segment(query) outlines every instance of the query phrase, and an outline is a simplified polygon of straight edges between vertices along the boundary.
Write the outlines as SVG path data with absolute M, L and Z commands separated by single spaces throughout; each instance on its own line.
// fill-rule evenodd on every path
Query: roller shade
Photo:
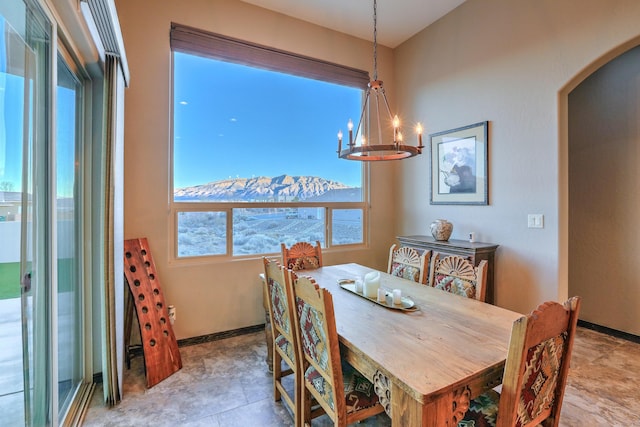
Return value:
M 338 84 L 366 89 L 370 80 L 368 72 L 361 70 L 262 45 L 178 24 L 172 22 L 170 39 L 172 51 L 179 51 L 211 58 L 265 69 Z

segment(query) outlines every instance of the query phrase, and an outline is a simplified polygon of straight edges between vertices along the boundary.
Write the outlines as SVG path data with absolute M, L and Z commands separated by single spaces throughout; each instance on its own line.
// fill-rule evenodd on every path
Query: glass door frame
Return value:
M 23 141 L 24 146 L 22 194 L 23 206 L 28 206 L 30 197 L 31 206 L 26 210 L 21 235 L 21 246 L 26 249 L 21 251 L 21 276 L 30 278 L 31 305 L 29 313 L 22 313 L 24 323 L 24 316 L 31 314 L 30 323 L 26 328 L 27 337 L 23 337 L 27 344 L 22 350 L 27 352 L 23 369 L 28 370 L 25 376 L 24 403 L 25 425 L 40 425 L 49 424 L 53 418 L 51 401 L 56 399 L 51 392 L 51 333 L 50 264 L 49 259 L 50 207 L 48 181 L 48 159 L 47 148 L 51 140 L 51 123 L 53 112 L 51 106 L 52 77 L 51 55 L 55 41 L 55 26 L 45 8 L 30 0 L 25 2 L 25 36 L 28 48 L 33 49 L 33 55 L 26 55 L 25 75 L 32 79 L 32 90 L 25 102 L 30 102 L 28 125 L 23 127 L 24 136 Z
M 79 200 L 75 207 L 79 210 L 76 241 L 78 252 L 78 268 L 76 272 L 79 282 L 80 299 L 78 320 L 81 324 L 78 336 L 80 340 L 79 368 L 81 379 L 73 391 L 70 403 L 63 408 L 64 413 L 58 413 L 59 404 L 57 391 L 58 383 L 58 361 L 52 365 L 52 371 L 55 375 L 55 380 L 50 385 L 57 396 L 53 408 L 58 425 L 77 425 L 81 420 L 84 408 L 88 405 L 95 387 L 93 379 L 94 371 L 93 352 L 94 348 L 93 323 L 93 300 L 92 285 L 94 277 L 93 266 L 97 261 L 93 257 L 102 252 L 94 247 L 95 228 L 101 225 L 94 221 L 95 198 L 92 194 L 92 183 L 102 171 L 100 163 L 96 158 L 102 159 L 102 134 L 100 130 L 104 108 L 101 97 L 94 99 L 95 90 L 101 90 L 103 74 L 94 68 L 91 73 L 82 65 L 88 62 L 77 49 L 77 45 L 67 42 L 71 38 L 56 21 L 54 38 L 56 49 L 51 49 L 52 64 L 56 64 L 59 56 L 79 84 L 78 89 L 81 93 L 77 100 L 76 113 L 77 124 L 76 129 L 79 170 L 76 175 L 78 187 L 76 193 Z M 53 106 L 57 101 L 55 95 L 58 79 L 56 66 L 51 66 L 55 71 L 52 77 Z M 58 303 L 57 298 L 52 303 L 54 309 L 51 317 L 56 321 Z M 54 168 L 49 181 L 53 185 L 56 181 Z M 57 359 L 58 350 L 57 346 L 50 350 Z M 52 236 L 52 247 L 57 243 L 57 236 Z M 50 194 L 53 200 L 56 196 L 56 191 L 52 190 Z M 49 157 L 55 161 L 55 153 L 51 152 Z M 57 252 L 51 259 L 58 260 Z M 50 276 L 57 280 L 58 274 Z M 55 128 L 52 134 L 56 138 Z
M 86 308 L 91 305 L 90 273 L 89 260 L 84 249 L 85 234 L 91 232 L 86 223 L 90 217 L 90 206 L 86 201 L 90 198 L 87 182 L 90 178 L 90 157 L 85 154 L 91 149 L 91 136 L 87 129 L 85 122 L 90 120 L 91 104 L 86 102 L 85 93 L 91 93 L 91 83 L 86 72 L 81 67 L 78 60 L 71 53 L 63 43 L 57 43 L 56 65 L 61 60 L 76 83 L 75 125 L 74 134 L 75 139 L 74 154 L 74 160 L 80 166 L 75 174 L 77 188 L 74 193 L 74 207 L 78 212 L 74 215 L 77 221 L 74 225 L 74 243 L 76 247 L 77 257 L 76 269 L 73 273 L 78 285 L 76 291 L 80 294 L 75 297 L 77 313 L 75 321 L 79 323 L 74 330 L 74 338 L 79 341 L 77 347 L 78 353 L 73 369 L 78 371 L 80 379 L 74 386 L 65 402 L 58 401 L 57 408 L 65 412 L 57 416 L 61 424 L 73 424 L 72 420 L 80 417 L 78 402 L 85 400 L 93 387 L 91 363 L 92 355 L 90 334 L 91 328 L 91 311 Z M 64 361 L 58 360 L 52 368 L 58 374 L 58 369 Z M 55 352 L 56 356 L 60 354 L 58 346 Z M 58 181 L 56 177 L 49 182 Z M 58 141 L 56 137 L 55 143 L 58 148 Z M 59 280 L 60 276 L 56 274 L 55 278 Z M 58 386 L 59 379 L 53 386 Z M 56 309 L 60 306 L 57 300 Z M 56 83 L 60 79 L 56 75 Z M 57 291 L 57 296 L 60 284 L 58 283 Z M 59 325 L 55 333 L 59 331 Z M 57 192 L 51 194 L 55 196 Z
M 59 16 L 47 0 L 13 0 L 19 13 L 17 24 L 24 25 L 26 49 L 33 49 L 34 55 L 25 54 L 25 112 L 22 144 L 22 220 L 20 236 L 20 278 L 26 292 L 21 297 L 23 307 L 30 291 L 31 306 L 21 315 L 23 319 L 24 425 L 74 425 L 79 423 L 83 408 L 93 392 L 92 312 L 91 277 L 93 225 L 91 200 L 92 168 L 96 163 L 93 146 L 96 137 L 92 132 L 92 119 L 101 121 L 103 106 L 92 104 L 93 80 L 82 64 L 86 63 L 78 52 L 76 44 L 66 42 L 72 39 L 58 22 Z M 69 393 L 73 397 L 60 409 L 58 386 L 58 276 L 56 162 L 57 137 L 56 132 L 57 110 L 56 98 L 58 56 L 79 81 L 78 89 L 83 94 L 76 106 L 76 116 L 78 127 L 75 131 L 76 145 L 80 152 L 73 158 L 81 164 L 76 175 L 78 184 L 76 205 L 78 222 L 73 232 L 78 249 L 79 259 L 74 271 L 78 278 L 79 306 L 79 380 Z M 39 30 L 43 30 L 44 38 L 38 35 Z M 36 34 L 31 33 L 31 27 L 36 28 Z M 99 167 L 94 173 L 102 173 Z

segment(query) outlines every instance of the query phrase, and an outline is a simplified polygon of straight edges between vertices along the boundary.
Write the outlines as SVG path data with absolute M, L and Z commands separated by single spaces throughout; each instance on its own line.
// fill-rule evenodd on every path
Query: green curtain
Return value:
M 124 122 L 123 118 L 125 81 L 121 71 L 119 57 L 107 55 L 105 67 L 105 87 L 106 111 L 105 123 L 106 133 L 104 211 L 105 213 L 104 231 L 105 243 L 104 263 L 103 318 L 102 330 L 103 342 L 103 387 L 105 400 L 111 407 L 122 399 L 122 380 L 124 349 L 123 335 L 124 309 L 123 230 L 123 153 L 124 143 L 123 132 Z

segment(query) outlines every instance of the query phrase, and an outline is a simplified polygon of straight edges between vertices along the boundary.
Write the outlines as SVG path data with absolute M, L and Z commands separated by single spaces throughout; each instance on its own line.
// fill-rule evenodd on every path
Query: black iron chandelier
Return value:
M 404 159 L 421 154 L 424 147 L 422 143 L 422 125 L 418 122 L 416 129 L 418 140 L 418 146 L 404 144 L 400 120 L 397 115 L 392 114 L 385 92 L 382 81 L 377 79 L 377 0 L 373 0 L 373 21 L 374 25 L 373 40 L 373 57 L 374 61 L 373 74 L 373 79 L 369 82 L 359 122 L 354 135 L 354 126 L 352 120 L 348 120 L 348 142 L 343 150 L 342 145 L 343 134 L 341 129 L 338 133 L 338 156 L 343 159 L 366 161 L 380 161 Z M 381 125 L 381 110 L 386 111 L 393 129 L 393 143 L 384 143 Z M 378 143 L 372 143 L 369 131 L 371 108 L 375 109 L 378 139 Z

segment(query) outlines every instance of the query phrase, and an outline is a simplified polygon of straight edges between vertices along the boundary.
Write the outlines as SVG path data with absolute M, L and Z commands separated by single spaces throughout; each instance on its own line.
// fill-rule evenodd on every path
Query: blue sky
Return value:
M 360 186 L 361 163 L 337 158 L 337 133 L 341 129 L 346 136 L 349 117 L 358 122 L 362 90 L 287 75 L 175 52 L 174 101 L 174 187 L 178 188 L 236 177 L 295 175 L 319 176 L 353 186 Z
M 340 129 L 347 135 L 346 124 L 350 117 L 356 123 L 360 115 L 361 90 L 309 79 L 296 77 L 180 53 L 175 53 L 175 108 L 174 187 L 178 188 L 236 177 L 299 175 L 319 176 L 353 186 L 361 186 L 361 163 L 337 158 L 337 134 Z M 4 73 L 0 68 L 0 180 L 12 183 L 14 191 L 20 191 L 23 130 L 23 77 Z M 73 111 L 75 107 L 74 91 L 58 86 L 58 160 L 72 156 L 65 148 L 68 143 L 72 148 L 75 122 Z M 73 169 L 68 168 L 58 176 L 58 195 L 69 196 L 73 189 Z
M 25 95 L 24 65 L 20 59 L 11 63 L 11 58 L 20 58 L 20 52 L 31 52 L 22 39 L 0 14 L 0 183 L 12 191 L 22 191 L 23 151 L 26 143 L 31 151 L 36 143 L 38 150 L 49 149 L 52 142 L 48 134 L 39 135 L 40 140 L 34 141 L 33 93 Z M 70 71 L 64 65 L 60 58 L 57 63 L 59 84 L 56 88 L 56 143 L 56 192 L 58 197 L 72 197 L 75 190 L 75 176 L 78 167 L 76 157 L 76 102 L 75 81 Z M 30 80 L 26 82 L 30 91 L 34 92 L 34 85 L 44 84 L 45 80 L 40 78 L 44 75 L 42 70 L 36 74 L 36 81 Z M 6 38 L 6 34 L 12 34 L 11 38 Z M 40 117 L 39 121 L 44 121 L 45 117 Z M 26 102 L 28 96 L 33 97 Z M 46 108 L 47 113 L 52 109 Z M 25 135 L 25 130 L 29 133 Z
M 24 108 L 24 81 L 22 77 L 0 71 L 0 182 L 7 182 L 11 184 L 11 191 L 21 191 L 22 187 L 23 132 Z M 56 125 L 57 135 L 56 142 L 57 174 L 57 196 L 62 197 L 72 197 L 74 192 L 75 166 L 75 94 L 74 90 L 59 86 L 57 90 L 57 121 Z
M 21 183 L 22 135 L 23 97 L 23 78 L 5 73 L 0 69 L 0 182 L 8 182 L 13 186 L 12 191 L 20 191 Z

